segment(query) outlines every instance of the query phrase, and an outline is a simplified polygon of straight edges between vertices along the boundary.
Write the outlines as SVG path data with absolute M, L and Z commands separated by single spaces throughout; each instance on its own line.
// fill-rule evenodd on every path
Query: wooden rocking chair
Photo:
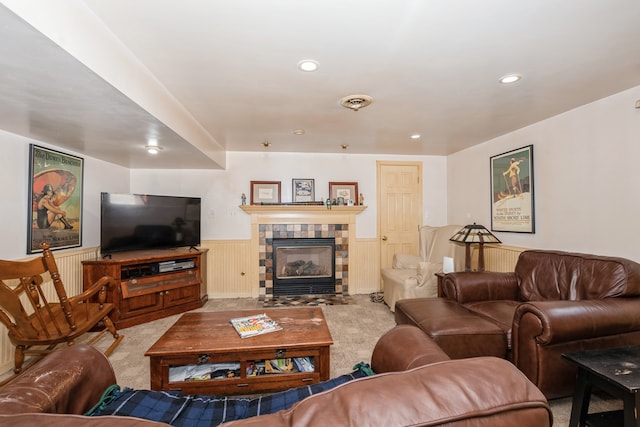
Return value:
M 67 297 L 55 260 L 48 244 L 42 243 L 42 256 L 28 261 L 0 261 L 0 321 L 7 327 L 9 340 L 16 346 L 14 373 L 20 373 L 27 353 L 43 356 L 60 343 L 65 342 L 69 345 L 73 345 L 75 339 L 97 326 L 105 326 L 102 330 L 89 340 L 88 344 L 94 344 L 107 330 L 113 335 L 114 341 L 104 353 L 109 356 L 122 340 L 108 314 L 113 310 L 113 304 L 105 303 L 107 286 L 115 286 L 114 278 L 104 276 L 81 294 L 73 297 Z M 52 296 L 57 295 L 58 301 L 48 302 L 46 295 Z M 54 290 L 47 291 L 53 284 Z

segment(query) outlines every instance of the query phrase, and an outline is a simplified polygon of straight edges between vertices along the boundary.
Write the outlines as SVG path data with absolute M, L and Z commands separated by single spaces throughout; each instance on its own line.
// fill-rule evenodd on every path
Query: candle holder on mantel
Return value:
M 470 248 L 472 244 L 479 244 L 478 265 L 477 271 L 481 272 L 485 269 L 484 260 L 483 245 L 486 243 L 501 243 L 501 241 L 488 230 L 484 226 L 473 223 L 462 228 L 449 239 L 451 241 L 465 244 L 465 271 L 471 271 L 471 253 Z

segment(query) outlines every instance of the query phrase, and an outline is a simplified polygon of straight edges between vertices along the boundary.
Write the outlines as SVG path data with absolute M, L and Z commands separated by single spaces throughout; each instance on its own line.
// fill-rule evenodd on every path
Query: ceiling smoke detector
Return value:
M 345 97 L 340 100 L 340 104 L 346 108 L 356 111 L 371 104 L 373 99 L 367 95 L 350 95 Z

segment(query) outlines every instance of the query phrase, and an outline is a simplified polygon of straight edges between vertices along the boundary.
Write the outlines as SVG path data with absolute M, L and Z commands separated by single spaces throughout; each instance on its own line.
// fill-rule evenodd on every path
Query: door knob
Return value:
M 387 240 L 387 236 L 382 236 L 382 240 L 385 241 Z

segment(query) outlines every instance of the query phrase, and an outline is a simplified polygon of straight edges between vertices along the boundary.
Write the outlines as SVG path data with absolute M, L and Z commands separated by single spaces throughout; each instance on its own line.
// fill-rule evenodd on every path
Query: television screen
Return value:
M 183 197 L 131 194 L 101 193 L 101 240 L 100 247 L 103 254 L 113 252 L 168 248 L 200 245 L 201 199 L 196 197 Z

